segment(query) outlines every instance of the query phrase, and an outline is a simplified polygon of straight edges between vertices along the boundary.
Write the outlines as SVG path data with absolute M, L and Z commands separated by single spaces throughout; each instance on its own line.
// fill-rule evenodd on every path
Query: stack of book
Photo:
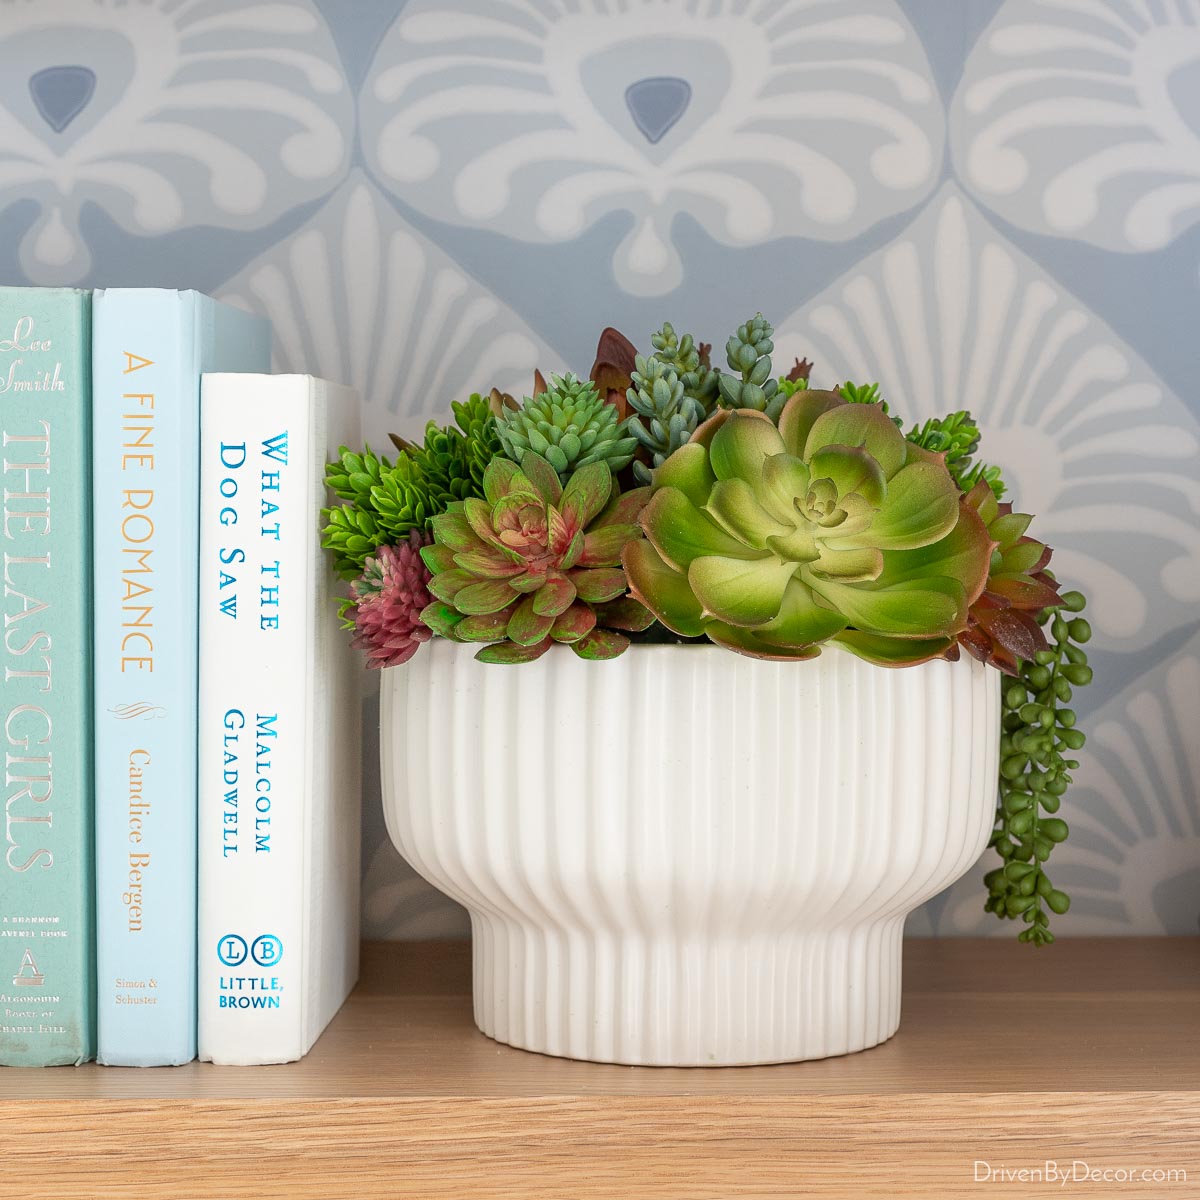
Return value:
M 349 389 L 306 376 L 270 375 L 270 330 L 263 320 L 190 291 L 0 288 L 0 424 L 3 456 L 5 857 L 0 873 L 0 1065 L 173 1065 L 199 1058 L 228 1065 L 290 1061 L 305 1054 L 346 996 L 358 973 L 359 703 L 348 639 L 338 635 L 331 576 L 318 544 L 325 460 L 342 444 L 357 444 L 358 401 Z

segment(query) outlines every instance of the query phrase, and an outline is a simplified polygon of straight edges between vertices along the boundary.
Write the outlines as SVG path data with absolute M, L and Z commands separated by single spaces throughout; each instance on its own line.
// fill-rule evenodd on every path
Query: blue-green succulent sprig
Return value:
M 690 333 L 678 335 L 670 322 L 665 322 L 660 330 L 651 336 L 651 342 L 654 349 L 653 358 L 675 370 L 685 395 L 693 401 L 702 415 L 701 419 L 708 416 L 717 405 L 719 393 L 719 372 L 711 367 L 707 345 L 698 345 Z
M 787 398 L 781 394 L 777 380 L 772 378 L 773 326 L 758 312 L 753 318 L 739 327 L 726 343 L 727 362 L 733 374 L 721 372 L 718 379 L 721 406 L 732 409 L 751 409 L 763 412 L 773 420 L 777 419 Z
M 688 394 L 675 368 L 655 356 L 647 358 L 638 354 L 632 376 L 633 385 L 627 392 L 627 401 L 633 412 L 627 422 L 627 431 L 636 438 L 649 461 L 635 460 L 632 465 L 632 473 L 639 486 L 651 483 L 652 471 L 660 466 L 670 454 L 687 442 L 706 414 L 700 403 Z

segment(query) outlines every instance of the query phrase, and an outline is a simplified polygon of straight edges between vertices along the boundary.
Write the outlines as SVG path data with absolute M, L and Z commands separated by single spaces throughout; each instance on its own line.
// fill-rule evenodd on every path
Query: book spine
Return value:
M 5 854 L 0 869 L 0 1064 L 20 1066 L 76 1064 L 93 1057 L 95 1045 L 91 617 L 90 406 L 90 294 L 63 289 L 0 289 L 0 441 L 3 447 L 4 673 L 2 682 L 5 764 Z
M 208 375 L 202 385 L 200 588 L 200 922 L 199 1050 L 202 1060 L 233 1065 L 291 1061 L 304 1054 L 305 1005 L 304 936 L 309 885 L 304 854 L 311 743 L 312 583 L 309 461 L 312 457 L 311 388 L 304 377 Z
M 113 1066 L 173 1065 L 189 1061 L 195 1053 L 196 590 L 199 406 L 193 295 L 122 289 L 96 293 L 93 320 L 94 603 L 96 778 L 98 1060 Z

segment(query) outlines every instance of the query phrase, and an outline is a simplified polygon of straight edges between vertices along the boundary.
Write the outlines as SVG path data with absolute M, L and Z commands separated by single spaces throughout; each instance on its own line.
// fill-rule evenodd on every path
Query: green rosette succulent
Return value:
M 636 438 L 628 435 L 615 407 L 599 394 L 594 383 L 569 374 L 553 376 L 544 391 L 534 397 L 527 397 L 519 408 L 502 408 L 497 430 L 504 453 L 515 463 L 522 463 L 526 454 L 531 451 L 546 459 L 565 483 L 571 474 L 592 463 L 604 463 L 614 474 L 630 463 L 637 445 Z
M 555 643 L 567 644 L 583 659 L 609 659 L 621 654 L 630 644 L 624 633 L 645 630 L 653 620 L 648 610 L 627 595 L 627 581 L 619 563 L 625 543 L 640 536 L 637 518 L 648 496 L 648 488 L 621 493 L 606 462 L 591 462 L 573 473 L 564 488 L 551 462 L 529 450 L 519 467 L 504 457 L 493 460 L 484 474 L 484 496 L 455 503 L 431 522 L 435 543 L 419 552 L 432 575 L 426 586 L 435 600 L 422 611 L 421 620 L 436 633 L 459 641 L 487 643 L 475 657 L 488 663 L 520 663 L 537 659 Z
M 758 657 L 784 659 L 812 657 L 831 638 L 870 662 L 896 667 L 954 654 L 971 606 L 986 582 L 992 544 L 977 513 L 966 505 L 939 456 L 912 445 L 877 405 L 847 403 L 834 392 L 803 390 L 788 399 L 776 424 L 760 411 L 719 411 L 656 471 L 651 499 L 639 519 L 646 536 L 629 544 L 622 555 L 632 592 L 663 624 L 681 636 L 704 636 L 727 648 Z

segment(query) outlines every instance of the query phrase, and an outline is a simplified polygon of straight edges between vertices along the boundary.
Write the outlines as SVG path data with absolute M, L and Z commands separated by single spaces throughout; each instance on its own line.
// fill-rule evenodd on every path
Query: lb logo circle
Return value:
M 224 965 L 232 967 L 240 966 L 246 960 L 248 952 L 247 944 L 244 938 L 235 934 L 228 934 L 223 936 L 218 940 L 217 949 L 219 959 Z
M 273 935 L 261 935 L 252 943 L 251 954 L 255 962 L 261 967 L 272 967 L 278 964 L 282 957 L 283 947 L 281 940 Z

